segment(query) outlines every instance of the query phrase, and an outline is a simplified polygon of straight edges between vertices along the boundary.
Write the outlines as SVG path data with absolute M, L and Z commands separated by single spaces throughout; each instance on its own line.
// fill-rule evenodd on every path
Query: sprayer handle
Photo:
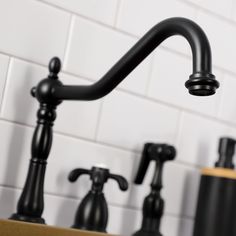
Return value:
M 144 178 L 147 171 L 149 165 L 151 161 L 154 161 L 160 165 L 163 165 L 164 162 L 169 161 L 174 159 L 176 155 L 176 150 L 174 146 L 169 145 L 165 144 L 151 143 L 146 143 L 143 150 L 141 159 L 137 174 L 134 182 L 137 184 L 142 184 Z
M 156 161 L 164 163 L 164 162 L 174 160 L 174 159 L 176 155 L 176 151 L 175 147 L 170 145 L 164 144 L 153 144 L 149 146 L 148 153 L 151 162 L 152 160 Z

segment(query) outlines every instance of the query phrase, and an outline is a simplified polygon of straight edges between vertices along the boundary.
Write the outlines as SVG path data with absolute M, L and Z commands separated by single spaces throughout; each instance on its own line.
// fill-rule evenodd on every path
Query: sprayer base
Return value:
M 45 224 L 45 220 L 44 219 L 39 217 L 40 218 L 35 217 L 31 217 L 23 215 L 21 215 L 16 213 L 14 214 L 8 219 L 13 220 L 27 222 L 31 223 L 44 224 Z
M 101 229 L 99 229 L 95 227 L 96 228 L 92 227 L 88 227 L 84 226 L 85 227 L 78 225 L 72 225 L 71 228 L 76 229 L 78 229 L 88 231 L 93 231 L 102 233 L 106 233 L 108 232 L 104 229 L 99 228 Z
M 131 236 L 161 236 L 163 235 L 159 232 L 155 231 L 142 230 L 142 229 L 138 231 Z

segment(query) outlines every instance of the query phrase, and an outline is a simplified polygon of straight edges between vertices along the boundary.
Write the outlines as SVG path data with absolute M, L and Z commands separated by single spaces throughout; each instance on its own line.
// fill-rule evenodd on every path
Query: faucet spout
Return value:
M 204 32 L 197 24 L 190 20 L 183 18 L 177 17 L 164 20 L 156 25 L 143 36 L 119 61 L 98 81 L 91 85 L 85 86 L 77 85 L 69 86 L 63 85 L 54 87 L 50 96 L 57 100 L 93 100 L 101 98 L 109 93 L 136 67 L 159 45 L 167 38 L 174 35 L 181 35 L 189 42 L 192 52 L 192 70 L 193 72 L 189 79 L 185 84 L 188 89 L 190 94 L 200 96 L 206 96 L 214 94 L 219 85 L 218 81 L 215 80 L 215 77 L 212 72 L 211 49 L 207 38 Z M 38 94 L 40 97 L 40 90 Z

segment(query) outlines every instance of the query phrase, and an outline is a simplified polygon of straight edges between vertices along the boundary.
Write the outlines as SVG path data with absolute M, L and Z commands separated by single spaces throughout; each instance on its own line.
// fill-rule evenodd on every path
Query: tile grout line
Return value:
M 116 30 L 118 28 L 118 24 L 121 12 L 121 7 L 123 2 L 121 1 L 123 0 L 117 0 L 116 12 L 114 21 L 113 25 Z
M 135 39 L 140 38 L 140 37 L 134 34 L 124 31 L 121 29 L 115 28 L 112 24 L 108 24 L 90 17 L 80 14 L 77 12 L 72 11 L 59 6 L 52 3 L 47 2 L 44 0 L 36 0 L 34 1 L 38 1 L 44 4 L 55 8 L 68 13 L 72 14 L 76 17 L 81 18 L 85 20 L 89 21 L 93 23 L 109 29 L 113 31 L 118 32 L 127 36 L 129 36 L 135 38 Z
M 47 67 L 49 65 L 47 64 L 41 63 L 36 61 L 19 56 L 18 56 L 14 54 L 7 53 L 5 52 L 0 50 L 0 54 L 10 57 L 11 57 L 14 59 L 16 59 L 33 64 L 43 67 Z M 182 57 L 185 58 L 191 59 L 191 56 L 168 47 L 160 45 L 159 47 L 163 50 L 167 51 L 174 54 Z M 236 77 L 236 72 L 234 72 L 230 70 L 224 68 L 220 66 L 213 64 L 214 67 L 219 70 L 228 74 L 232 75 L 232 76 Z M 75 73 L 67 71 L 62 69 L 62 73 L 63 72 L 67 74 L 70 75 L 77 77 L 79 77 L 78 76 L 86 79 L 90 81 L 95 81 L 95 80 L 84 76 L 84 75 L 75 74 Z
M 8 60 L 7 68 L 5 76 L 5 80 L 3 88 L 2 92 L 3 90 L 3 92 L 1 96 L 0 112 L 0 117 L 2 117 L 3 109 L 4 102 L 6 94 L 6 90 L 8 82 L 7 81 L 9 80 L 10 66 L 11 61 L 11 57 L 9 57 Z
M 136 150 L 132 150 L 127 148 L 112 144 L 111 144 L 104 142 L 99 141 L 99 142 L 94 141 L 94 140 L 79 136 L 72 135 L 67 133 L 65 133 L 58 131 L 53 131 L 55 135 L 58 135 L 67 138 L 73 139 L 73 140 L 86 142 L 92 144 L 101 146 L 107 148 L 116 149 L 114 150 L 125 152 L 130 154 L 139 155 L 141 154 L 141 151 Z M 35 126 L 22 123 L 14 121 L 1 118 L 0 121 L 13 125 L 17 125 L 22 127 L 25 128 L 30 128 L 33 132 L 35 127 Z M 199 169 L 199 166 L 191 163 L 182 161 L 180 160 L 176 160 L 175 163 L 176 164 L 187 167 L 195 169 Z
M 62 68 L 64 68 L 67 60 L 68 60 L 68 57 L 70 45 L 73 32 L 74 22 L 74 18 L 73 14 L 71 14 L 70 19 L 70 21 L 67 33 L 67 37 L 65 46 L 63 54 L 62 63 Z
M 73 11 L 61 6 L 48 2 L 45 0 L 34 0 L 41 3 L 55 8 L 64 12 L 74 14 L 79 17 L 83 18 L 98 24 L 109 28 L 114 29 L 113 25 L 108 23 L 103 22 L 88 16 L 83 15 L 75 11 Z M 211 15 L 219 19 L 227 22 L 230 24 L 235 26 L 236 28 L 236 21 L 230 18 L 230 17 L 228 18 L 215 12 L 201 6 L 195 3 L 190 2 L 186 0 L 180 1 L 181 0 L 176 0 L 191 7 L 198 11 L 203 11 L 209 15 Z M 139 36 L 138 36 L 129 32 L 128 32 L 115 28 L 121 32 L 126 33 L 131 36 L 131 35 L 134 37 L 141 37 Z
M 98 139 L 99 132 L 100 128 L 100 125 L 102 117 L 103 107 L 105 100 L 104 98 L 103 98 L 100 103 L 99 111 L 98 112 L 98 116 L 96 120 L 96 125 L 94 138 L 95 142 L 99 142 Z
M 119 88 L 117 88 L 117 90 L 125 93 L 131 95 L 138 97 L 147 101 L 153 102 L 157 104 L 163 105 L 169 108 L 175 109 L 179 110 L 182 109 L 186 112 L 190 113 L 191 114 L 197 115 L 204 118 L 212 120 L 213 119 L 218 121 L 216 122 L 220 122 L 226 125 L 236 127 L 236 123 L 235 122 L 231 122 L 220 118 L 216 116 L 216 117 L 196 111 L 186 108 L 179 106 L 163 101 L 150 97 L 145 96 L 141 94 L 138 94 L 132 91 L 127 91 L 127 89 Z M 66 74 L 71 75 L 70 73 L 63 72 Z M 4 105 L 4 99 L 3 97 L 3 101 L 2 105 Z M 18 58 L 17 59 L 24 61 L 26 61 Z M 78 74 L 73 76 L 77 76 L 78 78 Z M 13 58 L 9 59 L 12 60 L 13 60 Z M 34 64 L 36 63 L 31 63 Z M 86 79 L 88 80 L 87 77 Z M 41 64 L 40 66 L 42 66 Z M 44 65 L 43 67 L 45 67 Z
M 204 11 L 202 12 L 209 14 L 207 15 L 211 15 L 219 20 L 224 21 L 225 21 L 230 24 L 234 26 L 235 28 L 236 26 L 236 22 L 235 20 L 230 18 L 231 17 L 226 18 L 228 17 L 219 14 L 215 12 L 201 6 L 196 3 L 193 3 L 186 0 L 183 0 L 182 2 L 187 5 L 193 7 L 197 10 L 200 11 Z
M 9 60 L 8 67 L 6 75 L 5 83 L 3 92 L 2 96 L 2 100 L 0 110 L 0 116 L 2 119 L 3 115 L 3 111 L 5 106 L 7 89 L 9 82 L 9 77 L 13 61 L 12 63 L 12 59 L 13 60 L 10 56 Z
M 45 195 L 51 197 L 56 197 L 64 199 L 71 200 L 81 201 L 84 198 L 82 197 L 75 196 L 69 195 L 64 195 L 56 193 L 55 193 L 48 191 L 44 191 Z M 136 211 L 141 211 L 141 207 L 136 207 L 125 204 L 123 205 L 121 204 L 108 202 L 108 203 L 110 206 L 122 209 L 126 209 Z M 24 188 L 15 186 L 4 184 L 0 184 L 0 188 L 14 190 L 18 190 L 20 191 Z M 182 215 L 175 214 L 170 212 L 166 212 L 165 215 L 177 218 L 181 218 L 186 219 L 184 218 L 190 219 L 194 219 L 190 216 Z
M 184 108 L 180 106 L 163 101 L 149 96 L 146 96 L 130 90 L 118 87 L 118 88 L 115 89 L 118 91 L 120 91 L 133 96 L 155 103 L 165 106 L 170 108 L 180 110 L 178 109 L 183 109 L 188 112 L 190 113 L 197 114 L 204 117 L 212 117 L 209 115 L 203 114 L 203 113 L 186 108 Z M 69 72 L 63 71 L 61 72 L 65 74 L 66 75 L 68 75 L 76 77 L 93 82 L 94 82 L 94 80 L 77 75 Z M 47 66 L 36 63 L 22 59 L 23 58 L 15 58 L 24 62 L 25 62 L 42 67 L 47 68 Z M 225 122 L 224 120 L 221 121 Z M 235 125 L 234 122 L 233 124 Z M 14 59 L 13 57 L 12 59 Z M 227 123 L 229 123 L 228 121 Z
M 222 89 L 220 94 L 218 107 L 216 115 L 217 119 L 221 119 L 221 118 L 220 114 L 222 109 L 223 103 L 224 93 L 224 89 L 226 80 L 225 77 L 225 73 L 221 72 L 221 77 L 222 83 L 221 85 Z
M 151 54 L 151 56 L 149 66 L 148 74 L 145 88 L 144 93 L 145 96 L 148 97 L 149 97 L 148 94 L 150 88 L 152 77 L 153 72 L 154 68 L 155 54 Z
M 184 113 L 183 109 L 182 111 L 181 109 L 178 122 L 177 130 L 175 138 L 175 145 L 178 151 L 179 149 L 179 148 L 180 144 L 179 146 L 180 141 L 181 133 L 183 125 Z M 178 156 L 178 153 L 177 154 Z

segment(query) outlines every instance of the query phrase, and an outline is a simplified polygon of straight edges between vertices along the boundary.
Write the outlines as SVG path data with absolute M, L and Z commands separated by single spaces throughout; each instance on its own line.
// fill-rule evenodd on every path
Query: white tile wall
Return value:
M 135 35 L 141 36 L 149 30 L 153 26 L 159 22 L 167 18 L 172 17 L 185 17 L 194 20 L 196 15 L 195 9 L 188 6 L 180 1 L 166 0 L 161 2 L 154 0 L 149 0 L 147 5 L 147 1 L 143 0 L 121 0 L 121 6 L 118 21 L 117 27 L 120 29 Z M 178 37 L 179 38 L 174 37 L 169 39 L 162 44 L 175 50 L 186 53 L 190 53 L 190 49 L 185 39 Z M 178 47 L 175 46 L 178 45 Z
M 185 0 L 190 2 L 208 10 L 212 12 L 213 13 L 218 14 L 227 18 L 230 18 L 232 13 L 233 0 L 223 0 L 225 1 L 217 0 Z
M 179 113 L 176 109 L 166 107 L 148 100 L 143 99 L 121 92 L 115 92 L 107 97 L 104 102 L 102 109 L 102 115 L 100 121 L 97 140 L 99 141 L 132 150 L 141 150 L 144 142 L 148 141 L 163 142 L 168 142 L 173 143 L 175 140 L 175 136 L 177 128 Z
M 78 14 L 84 16 L 88 17 L 95 20 L 102 22 L 109 25 L 113 25 L 116 19 L 117 5 L 119 2 L 119 0 L 99 0 L 101 1 L 93 0 L 85 0 L 87 1 L 81 0 L 66 0 L 68 1 L 60 0 L 42 0 L 42 1 L 50 3 L 54 5 Z
M 65 65 L 64 69 L 68 72 L 81 76 L 95 80 L 100 79 L 120 58 L 136 42 L 136 38 L 131 37 L 115 31 L 114 29 L 107 28 L 96 23 L 77 17 L 73 18 L 73 24 L 69 47 L 66 54 Z M 121 87 L 142 94 L 145 92 L 149 71 L 150 58 L 148 58 L 135 70 L 130 75 L 125 82 L 121 84 Z
M 45 184 L 45 207 L 44 216 L 49 224 L 68 227 L 73 223 L 74 214 L 80 200 L 88 190 L 90 185 L 88 177 L 81 177 L 76 183 L 70 184 L 67 179 L 68 173 L 74 168 L 88 168 L 97 163 L 104 163 L 115 173 L 125 175 L 130 185 L 128 192 L 121 192 L 115 182 L 109 180 L 104 190 L 109 204 L 110 216 L 108 232 L 129 235 L 140 227 L 142 202 L 149 190 L 154 166 L 152 162 L 143 184 L 139 186 L 132 184 L 139 163 L 142 147 L 145 142 L 165 142 L 175 145 L 178 153 L 175 162 L 167 163 L 164 172 L 164 186 L 162 195 L 166 202 L 165 213 L 162 224 L 162 234 L 170 236 L 188 236 L 192 234 L 199 181 L 199 168 L 203 166 L 213 166 L 218 156 L 217 151 L 218 139 L 222 136 L 236 137 L 236 111 L 234 86 L 236 86 L 235 52 L 236 26 L 236 4 L 231 0 L 223 1 L 181 0 L 151 1 L 137 0 L 40 0 L 0 1 L 0 134 L 1 163 L 0 168 L 0 216 L 6 218 L 15 211 L 16 203 L 25 180 L 30 156 L 30 146 L 36 120 L 37 101 L 30 96 L 30 89 L 48 74 L 47 65 L 51 57 L 59 56 L 63 62 L 63 72 L 60 77 L 64 84 L 90 84 L 102 77 L 113 64 L 151 27 L 158 22 L 168 17 L 178 16 L 187 17 L 198 22 L 208 35 L 212 48 L 214 73 L 222 85 L 215 96 L 204 98 L 191 97 L 183 86 L 191 71 L 191 51 L 185 40 L 175 37 L 169 39 L 149 57 L 111 94 L 101 100 L 90 102 L 63 102 L 57 109 L 58 116 L 54 128 L 55 132 L 53 146 L 48 162 Z
M 184 113 L 181 120 L 181 130 L 179 135 L 178 144 L 179 156 L 179 160 L 193 164 L 203 166 L 212 166 L 215 162 L 217 158 L 218 143 L 218 139 L 222 136 L 230 136 L 235 137 L 236 131 L 235 127 L 224 124 L 220 122 L 215 121 L 212 119 L 206 119 L 202 117 L 198 116 L 192 114 Z
M 205 97 L 201 97 L 189 96 L 188 92 L 185 87 L 184 84 L 192 73 L 191 60 L 180 55 L 175 55 L 172 53 L 162 49 L 156 51 L 155 57 L 154 64 L 150 80 L 148 91 L 148 96 L 155 99 L 182 107 L 200 112 L 207 115 L 216 116 L 218 111 L 218 106 L 221 95 L 221 90 L 215 96 Z M 222 82 L 221 73 L 217 70 L 215 70 L 215 75 L 220 82 Z M 171 70 L 165 69 L 168 67 L 172 68 Z
M 0 68 L 1 66 L 0 75 L 0 104 L 2 103 L 3 95 L 4 90 L 6 81 L 7 74 L 9 63 L 9 57 L 4 55 L 0 55 Z
M 197 16 L 197 22 L 200 24 L 207 34 L 209 39 L 211 43 L 213 64 L 214 64 L 227 70 L 231 71 L 235 73 L 236 71 L 234 62 L 236 53 L 236 48 L 233 46 L 236 39 L 236 25 L 229 23 L 226 21 L 220 20 L 219 18 L 210 15 L 205 12 L 201 11 L 200 10 Z
M 236 99 L 236 95 L 234 91 L 234 87 L 236 86 L 236 82 L 235 77 L 226 73 L 224 75 L 225 81 L 222 88 L 222 98 L 219 110 L 219 117 L 224 120 L 234 123 L 236 122 L 236 107 L 232 101 L 233 101 Z
M 39 2 L 30 0 L 18 1 L 13 0 L 5 1 L 1 0 L 0 3 L 0 26 L 1 40 L 0 51 L 29 60 L 44 64 L 46 64 L 49 58 L 56 55 L 63 57 L 65 48 L 70 20 L 70 14 L 64 11 L 59 10 L 46 5 Z

